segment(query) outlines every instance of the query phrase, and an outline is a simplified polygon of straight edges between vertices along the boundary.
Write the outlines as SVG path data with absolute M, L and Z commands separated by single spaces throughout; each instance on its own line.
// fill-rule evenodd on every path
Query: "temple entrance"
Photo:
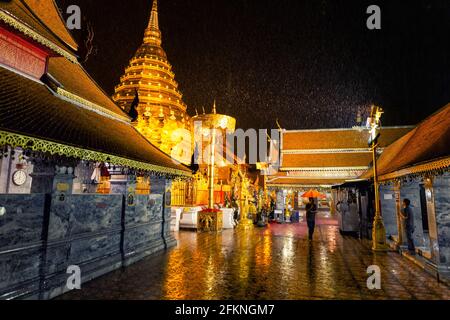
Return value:
M 424 184 L 419 184 L 420 190 L 420 204 L 421 220 L 421 224 L 423 231 L 423 238 L 424 248 L 419 248 L 419 253 L 424 256 L 430 258 L 431 258 L 431 254 L 430 237 L 429 232 L 428 215 L 428 211 L 426 197 L 426 192 Z M 418 211 L 417 214 L 419 214 Z
M 428 219 L 428 214 L 427 203 L 426 199 L 425 188 L 423 184 L 421 184 L 420 187 L 420 204 L 421 208 L 422 224 L 424 234 L 429 232 Z

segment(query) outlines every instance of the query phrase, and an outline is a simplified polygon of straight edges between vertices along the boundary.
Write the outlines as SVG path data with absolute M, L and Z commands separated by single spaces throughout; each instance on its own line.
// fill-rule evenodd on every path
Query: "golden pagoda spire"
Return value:
M 149 29 L 159 30 L 158 13 L 158 7 L 157 0 L 154 0 L 153 3 L 151 11 L 151 13 L 148 26 Z
M 144 35 L 144 43 L 149 44 L 153 44 L 159 46 L 160 46 L 162 42 L 161 33 L 159 27 L 158 9 L 157 0 L 153 0 L 153 3 L 150 16 L 148 25 Z
M 153 0 L 153 4 L 151 10 L 147 28 L 145 30 L 143 42 L 136 52 L 126 68 L 124 74 L 120 78 L 120 82 L 115 88 L 114 101 L 125 110 L 129 110 L 135 96 L 135 90 L 139 91 L 139 102 L 136 108 L 138 115 L 138 122 L 133 124 L 136 128 L 140 132 L 157 147 L 166 152 L 170 151 L 177 141 L 172 141 L 171 135 L 163 134 L 165 122 L 176 121 L 177 116 L 183 115 L 188 124 L 190 118 L 186 111 L 186 105 L 183 101 L 183 97 L 178 87 L 172 67 L 168 60 L 165 52 L 161 45 L 162 41 L 161 32 L 159 28 L 158 7 L 157 0 Z

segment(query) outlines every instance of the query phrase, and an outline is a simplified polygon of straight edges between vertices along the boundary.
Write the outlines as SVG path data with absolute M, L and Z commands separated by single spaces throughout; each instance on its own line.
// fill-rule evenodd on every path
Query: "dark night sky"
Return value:
M 209 109 L 216 97 L 219 112 L 237 117 L 239 128 L 273 128 L 278 117 L 282 126 L 288 129 L 346 127 L 354 125 L 358 107 L 365 108 L 372 102 L 379 104 L 385 109 L 384 125 L 415 124 L 450 101 L 450 0 L 437 1 L 291 0 L 159 0 L 160 27 L 163 37 L 163 46 L 173 67 L 190 114 L 204 106 Z M 107 93 L 111 94 L 129 60 L 141 43 L 151 7 L 151 0 L 56 0 L 63 10 L 70 4 L 79 4 L 84 17 L 93 24 L 95 31 L 94 43 L 97 49 L 96 55 L 89 58 L 85 66 Z M 366 28 L 366 7 L 371 4 L 378 4 L 382 11 L 382 30 L 371 31 Z M 86 35 L 84 29 L 73 33 L 79 42 Z

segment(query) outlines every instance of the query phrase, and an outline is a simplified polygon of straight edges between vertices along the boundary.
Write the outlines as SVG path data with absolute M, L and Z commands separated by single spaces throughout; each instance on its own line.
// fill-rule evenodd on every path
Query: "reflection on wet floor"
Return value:
M 311 244 L 307 239 L 307 228 L 304 222 L 293 224 L 271 224 L 266 228 L 256 228 L 249 230 L 225 230 L 220 233 L 197 233 L 190 231 L 181 231 L 175 235 L 178 240 L 178 246 L 166 252 L 148 257 L 132 266 L 112 272 L 102 277 L 84 284 L 81 290 L 73 291 L 60 297 L 64 299 L 446 299 L 450 298 L 449 288 L 439 283 L 431 276 L 417 266 L 394 252 L 374 254 L 370 249 L 370 243 L 346 236 L 340 236 L 336 220 L 322 215 L 317 222 L 317 229 Z M 367 290 L 367 266 L 376 264 L 381 268 L 381 290 Z

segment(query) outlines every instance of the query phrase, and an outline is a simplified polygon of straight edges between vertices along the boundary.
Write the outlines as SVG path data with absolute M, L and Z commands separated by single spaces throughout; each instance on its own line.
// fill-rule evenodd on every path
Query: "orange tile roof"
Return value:
M 59 98 L 51 93 L 46 86 L 42 84 L 0 67 L 0 130 L 19 134 L 89 150 L 100 152 L 162 167 L 174 169 L 185 172 L 191 172 L 188 168 L 177 163 L 170 157 L 149 143 L 130 123 L 109 118 Z
M 356 167 L 367 166 L 371 162 L 372 156 L 370 152 L 363 153 L 331 153 L 309 154 L 283 154 L 281 166 L 282 168 L 315 167 Z
M 53 0 L 23 0 L 30 8 L 49 29 L 63 41 L 67 44 L 75 49 L 77 49 L 78 46 L 74 39 L 70 33 L 67 29 L 61 17 L 60 13 L 56 4 Z
M 346 179 L 303 179 L 299 178 L 299 179 L 292 178 L 282 179 L 279 178 L 274 180 L 267 183 L 269 186 L 284 185 L 334 185 L 343 183 Z
M 53 90 L 57 90 L 64 98 L 55 94 L 45 85 L 8 70 L 0 67 L 0 130 L 14 134 L 18 134 L 85 150 L 89 150 L 115 157 L 124 163 L 131 163 L 137 167 L 164 172 L 189 175 L 190 170 L 177 162 L 147 141 L 131 124 L 124 113 L 94 81 L 79 63 L 69 61 L 73 54 L 64 57 L 50 57 L 47 71 L 58 83 L 47 77 L 44 81 L 51 84 Z M 66 29 L 53 0 L 42 1 L 34 0 L 14 0 L 7 3 L 0 1 L 0 9 L 7 12 L 4 17 L 12 16 L 28 27 L 20 29 L 25 34 L 31 30 L 50 41 L 65 51 L 73 51 L 69 46 L 76 47 L 75 43 Z
M 77 45 L 66 29 L 53 0 L 40 1 L 38 0 L 13 0 L 9 2 L 0 2 L 0 9 L 5 11 L 21 21 L 27 26 L 48 40 L 60 47 L 73 52 L 77 49 Z M 49 22 L 49 26 L 45 24 Z
M 124 111 L 115 104 L 111 99 L 96 83 L 84 69 L 80 64 L 71 62 L 63 57 L 49 58 L 48 73 L 63 85 L 64 89 L 72 93 L 99 105 L 119 115 L 125 115 Z
M 300 130 L 284 131 L 282 139 L 282 150 L 289 150 L 316 149 L 340 149 L 363 148 L 368 148 L 368 141 L 369 133 L 367 130 L 361 131 L 354 129 L 323 129 L 321 130 Z M 413 127 L 407 126 L 402 127 L 386 127 L 381 129 L 380 144 L 384 148 L 411 130 Z
M 368 138 L 369 134 L 367 130 L 361 131 L 354 129 L 321 129 L 319 130 L 300 130 L 284 131 L 283 136 L 281 166 L 280 170 L 286 170 L 292 171 L 311 168 L 317 168 L 314 174 L 317 179 L 313 179 L 305 176 L 292 177 L 286 174 L 287 178 L 280 178 L 274 179 L 272 183 L 277 183 L 285 185 L 294 184 L 305 184 L 309 185 L 326 184 L 337 184 L 345 182 L 349 177 L 340 178 L 340 175 L 331 178 L 328 173 L 320 173 L 321 168 L 339 168 L 348 170 L 360 168 L 353 173 L 355 179 L 358 177 L 359 172 L 370 165 L 372 157 L 368 144 Z M 381 129 L 380 143 L 382 147 L 386 147 L 403 135 L 414 128 L 410 126 L 402 127 L 386 127 Z M 282 171 L 271 177 L 278 177 L 283 176 L 283 171 Z
M 413 166 L 420 163 L 426 162 L 445 157 L 450 156 L 450 103 L 423 121 L 413 130 L 386 148 L 380 157 L 377 162 L 379 175 L 391 173 L 401 169 Z M 371 169 L 362 176 L 362 178 L 371 178 L 373 175 Z

